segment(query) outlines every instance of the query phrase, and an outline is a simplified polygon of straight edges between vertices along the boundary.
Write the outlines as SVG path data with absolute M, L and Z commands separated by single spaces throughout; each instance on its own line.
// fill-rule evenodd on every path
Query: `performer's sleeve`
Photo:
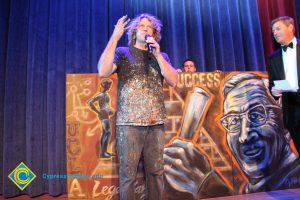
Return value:
M 162 55 L 167 62 L 172 66 L 171 62 L 167 54 L 166 53 L 162 53 Z
M 117 47 L 115 52 L 114 59 L 113 63 L 117 66 L 117 70 L 113 73 L 117 73 L 119 69 L 119 67 L 122 57 L 122 49 L 119 47 Z

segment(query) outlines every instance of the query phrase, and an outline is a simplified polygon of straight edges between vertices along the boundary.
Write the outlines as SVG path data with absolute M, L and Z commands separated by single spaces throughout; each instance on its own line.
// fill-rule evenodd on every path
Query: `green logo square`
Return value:
M 8 176 L 9 179 L 17 186 L 22 190 L 24 190 L 36 177 L 36 176 L 22 161 Z

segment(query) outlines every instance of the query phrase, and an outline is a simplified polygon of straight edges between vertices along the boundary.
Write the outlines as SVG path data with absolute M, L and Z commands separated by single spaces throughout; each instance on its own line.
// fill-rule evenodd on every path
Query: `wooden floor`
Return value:
M 208 199 L 211 200 L 300 200 L 300 188 L 296 189 L 282 190 L 267 192 L 255 193 L 244 195 L 239 195 L 226 197 L 212 198 Z
M 43 195 L 33 198 L 32 198 L 27 195 L 22 195 L 17 197 L 11 198 L 3 198 L 1 195 L 0 198 L 2 200 L 2 199 L 9 200 L 55 200 L 53 199 L 58 200 L 66 200 L 68 199 L 67 195 L 63 195 L 55 197 L 54 197 L 50 195 Z
M 223 197 L 206 199 L 207 200 L 300 200 L 300 188 L 298 189 L 293 189 L 276 191 L 268 192 L 256 193 L 244 195 L 231 196 L 227 197 Z M 62 195 L 57 197 L 53 197 L 49 195 L 43 195 L 38 197 L 32 198 L 26 195 L 22 195 L 14 198 L 7 198 L 7 200 L 34 200 L 32 199 L 41 200 L 50 200 L 54 199 L 67 200 L 67 195 Z M 0 199 L 4 199 L 4 198 L 0 196 Z

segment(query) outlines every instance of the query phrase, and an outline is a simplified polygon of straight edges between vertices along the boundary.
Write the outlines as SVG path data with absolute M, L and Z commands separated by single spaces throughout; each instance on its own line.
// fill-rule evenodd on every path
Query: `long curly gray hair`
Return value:
M 156 17 L 152 15 L 145 13 L 143 13 L 134 18 L 130 23 L 129 26 L 130 27 L 127 32 L 128 38 L 128 45 L 131 46 L 135 45 L 136 41 L 136 34 L 140 21 L 144 18 L 148 19 L 151 23 L 153 27 L 153 38 L 159 43 L 161 39 L 161 33 L 160 33 L 162 25 L 161 21 Z

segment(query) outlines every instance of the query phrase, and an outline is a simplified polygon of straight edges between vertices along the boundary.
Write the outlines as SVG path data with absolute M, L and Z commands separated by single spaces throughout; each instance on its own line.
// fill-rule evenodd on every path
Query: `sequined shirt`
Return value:
M 114 62 L 117 66 L 116 72 L 118 75 L 118 92 L 117 115 L 116 124 L 119 125 L 148 126 L 159 124 L 163 124 L 166 119 L 166 110 L 164 105 L 163 82 L 163 77 L 160 68 L 156 59 L 153 55 L 149 55 L 148 52 L 134 47 L 118 47 L 115 53 Z M 168 54 L 162 53 L 163 57 L 169 62 Z

